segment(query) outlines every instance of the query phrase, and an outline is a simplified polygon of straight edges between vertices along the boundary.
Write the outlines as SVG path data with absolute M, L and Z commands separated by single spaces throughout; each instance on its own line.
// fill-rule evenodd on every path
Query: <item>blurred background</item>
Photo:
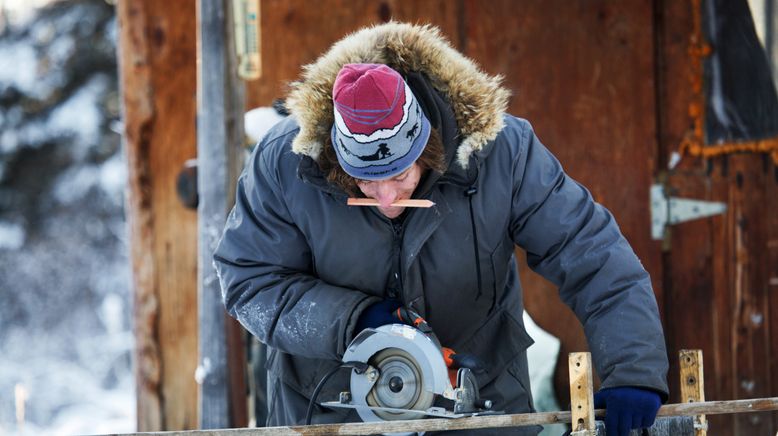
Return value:
M 135 388 L 130 364 L 134 340 L 131 332 L 130 275 L 124 202 L 127 168 L 121 145 L 116 45 L 116 23 L 114 6 L 104 1 L 1 1 L 0 9 L 0 434 L 63 434 L 135 430 Z
M 332 43 L 362 26 L 394 19 L 438 24 L 455 46 L 494 74 L 504 74 L 513 95 L 511 113 L 530 119 L 544 142 L 616 217 L 653 278 L 673 364 L 669 377 L 678 402 L 677 351 L 695 347 L 705 351 L 707 399 L 753 398 L 777 395 L 778 287 L 778 121 L 775 98 L 778 8 L 773 0 L 657 0 L 650 2 L 584 1 L 474 1 L 330 0 L 317 2 L 262 0 L 260 26 L 261 75 L 232 83 L 241 98 L 232 102 L 246 133 L 233 145 L 242 152 L 280 116 L 270 106 L 285 94 L 285 85 Z M 204 399 L 194 374 L 204 372 L 198 342 L 197 188 L 190 169 L 196 166 L 197 59 L 202 54 L 196 43 L 202 22 L 195 12 L 209 1 L 0 0 L 0 434 L 81 434 L 202 428 L 198 402 Z M 555 362 L 587 346 L 571 312 L 547 297 L 554 288 L 522 265 L 528 311 L 540 326 L 561 339 L 537 353 L 535 366 L 550 385 Z M 232 373 L 246 373 L 228 382 L 232 388 L 229 426 L 261 424 L 259 383 L 251 374 L 262 365 L 259 345 L 233 328 L 229 350 Z M 693 198 L 726 205 L 726 211 L 686 223 L 661 222 L 652 237 L 651 185 L 663 187 L 665 196 Z M 774 434 L 778 427 L 776 413 L 713 419 L 712 434 Z M 566 363 L 558 366 L 548 404 L 566 406 Z

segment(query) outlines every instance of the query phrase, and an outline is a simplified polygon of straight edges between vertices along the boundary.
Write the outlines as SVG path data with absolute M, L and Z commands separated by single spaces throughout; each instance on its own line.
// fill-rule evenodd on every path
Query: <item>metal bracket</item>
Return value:
M 724 213 L 727 208 L 726 204 L 721 202 L 713 202 L 673 197 L 667 197 L 664 192 L 664 186 L 660 184 L 652 184 L 650 192 L 652 227 L 651 231 L 653 240 L 663 240 L 665 226 L 720 214 Z

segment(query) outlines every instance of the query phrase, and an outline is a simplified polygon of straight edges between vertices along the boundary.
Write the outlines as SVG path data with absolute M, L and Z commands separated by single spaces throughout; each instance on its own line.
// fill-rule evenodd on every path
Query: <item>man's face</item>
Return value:
M 357 185 L 365 196 L 377 200 L 381 205 L 377 207 L 381 213 L 390 219 L 398 217 L 404 211 L 405 207 L 393 207 L 389 204 L 399 200 L 410 199 L 421 178 L 422 172 L 421 168 L 416 162 L 412 166 L 402 173 L 394 177 L 386 179 L 373 181 L 363 180 L 357 179 Z

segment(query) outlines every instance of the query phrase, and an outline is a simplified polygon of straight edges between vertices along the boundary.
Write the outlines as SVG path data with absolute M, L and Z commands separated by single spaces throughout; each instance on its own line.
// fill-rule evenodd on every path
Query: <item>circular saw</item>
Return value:
M 359 362 L 367 364 L 361 369 L 352 369 L 350 381 L 350 391 L 341 393 L 339 400 L 321 403 L 326 407 L 355 409 L 365 422 L 415 419 L 427 416 L 453 418 L 489 413 L 491 402 L 479 398 L 476 379 L 469 368 L 458 368 L 455 379 L 450 378 L 442 347 L 433 334 L 405 324 L 391 324 L 375 328 L 368 328 L 359 333 L 349 345 L 343 357 L 343 362 Z

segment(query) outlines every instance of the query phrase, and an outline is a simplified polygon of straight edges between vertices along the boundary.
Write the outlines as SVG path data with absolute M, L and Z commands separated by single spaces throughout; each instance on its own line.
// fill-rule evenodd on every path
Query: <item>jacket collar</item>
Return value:
M 501 86 L 502 77 L 487 75 L 470 60 L 451 47 L 437 28 L 429 25 L 421 26 L 395 22 L 391 22 L 361 30 L 342 39 L 316 61 L 306 66 L 300 80 L 292 84 L 286 103 L 290 113 L 296 116 L 301 130 L 291 145 L 295 153 L 317 160 L 329 135 L 333 120 L 331 93 L 335 77 L 342 66 L 348 63 L 383 63 L 393 68 L 406 77 L 412 73 L 420 73 L 426 78 L 435 90 L 449 102 L 461 140 L 456 147 L 456 162 L 461 169 L 467 169 L 473 155 L 483 151 L 487 144 L 494 139 L 503 127 L 503 114 L 507 107 L 509 91 Z

